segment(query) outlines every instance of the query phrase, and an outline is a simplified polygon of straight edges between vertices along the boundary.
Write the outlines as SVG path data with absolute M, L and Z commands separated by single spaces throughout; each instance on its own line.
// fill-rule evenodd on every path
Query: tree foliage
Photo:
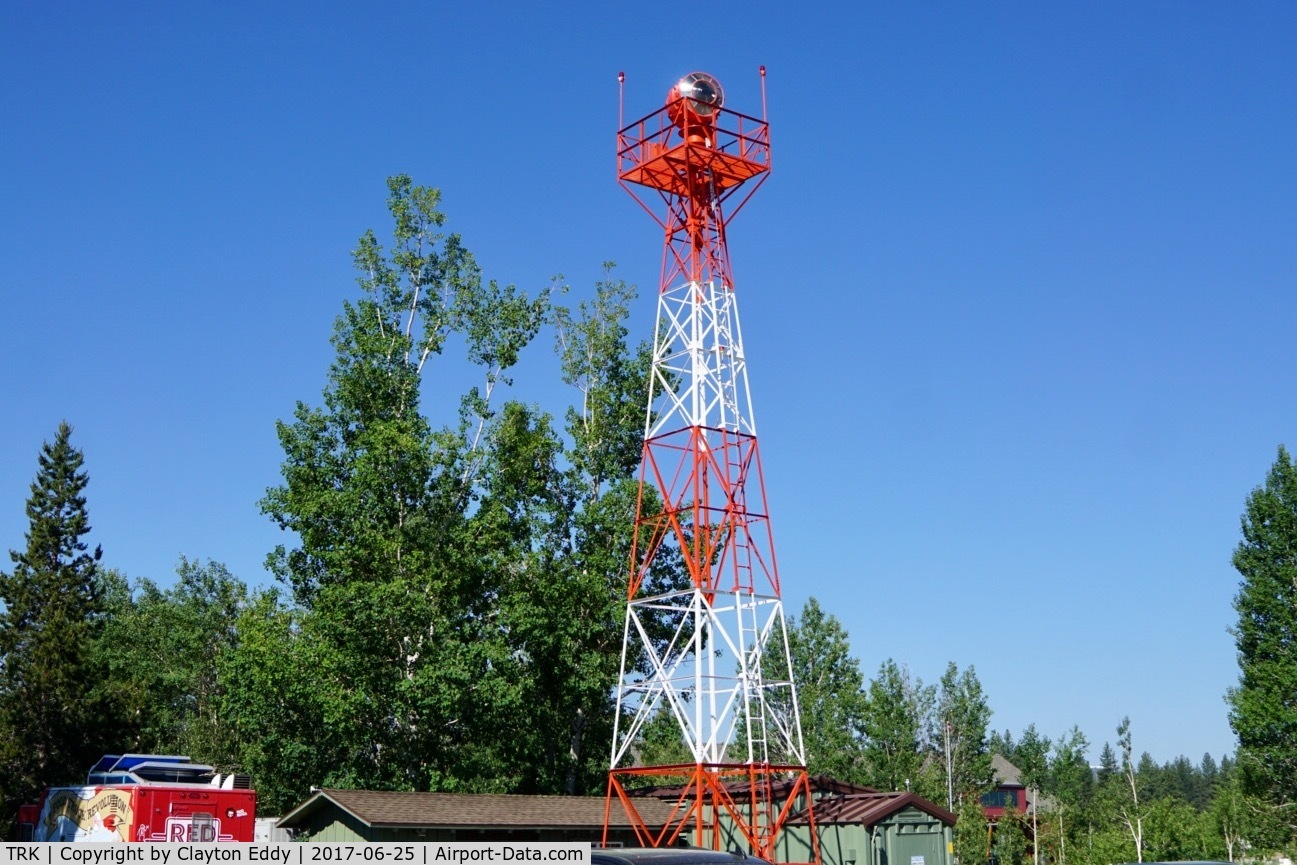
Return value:
M 1003 815 L 997 820 L 992 840 L 991 855 L 998 865 L 1025 865 L 1029 858 L 1032 833 L 1030 819 L 1024 810 L 1009 805 Z
M 956 802 L 955 814 L 957 818 L 953 834 L 953 851 L 956 861 L 962 865 L 978 865 L 989 861 L 992 851 L 993 835 L 990 824 L 979 803 L 974 800 L 969 799 Z
M 25 510 L 29 524 L 24 550 L 10 550 L 13 571 L 0 574 L 0 659 L 0 728 L 6 733 L 0 741 L 0 780 L 6 815 L 50 784 L 75 781 L 117 736 L 121 718 L 111 693 L 103 686 L 107 679 L 97 647 L 106 614 L 100 572 L 101 547 L 90 548 L 85 538 L 90 529 L 85 490 L 89 480 L 82 452 L 71 444 L 72 426 L 63 421 L 51 442 L 43 444 Z
M 851 655 L 848 635 L 836 617 L 825 612 L 813 596 L 789 625 L 788 636 L 794 682 L 796 683 L 808 770 L 814 775 L 822 774 L 852 783 L 864 783 L 869 776 L 864 753 L 866 700 L 863 677 L 857 660 Z
M 956 799 L 976 799 L 994 786 L 988 733 L 991 710 L 974 668 L 970 666 L 961 672 L 955 662 L 950 662 L 940 681 L 937 693 L 936 721 L 943 728 L 939 733 L 948 752 L 948 786 Z
M 388 181 L 394 240 L 389 253 L 368 230 L 353 253 L 362 297 L 345 303 L 332 337 L 336 354 L 320 408 L 298 403 L 294 422 L 279 424 L 285 483 L 268 491 L 262 509 L 283 528 L 297 534 L 299 546 L 275 550 L 270 566 L 289 585 L 301 612 L 277 612 L 269 599 L 262 606 L 276 652 L 309 659 L 313 682 L 292 714 L 323 723 L 309 760 L 327 768 L 322 782 L 383 789 L 505 790 L 552 786 L 552 775 L 528 748 L 530 735 L 547 727 L 536 715 L 539 671 L 561 677 L 572 668 L 553 653 L 568 648 L 536 627 L 533 613 L 549 610 L 538 597 L 545 539 L 566 532 L 555 520 L 571 510 L 571 492 L 563 485 L 562 446 L 547 414 L 517 402 L 496 406 L 499 389 L 550 313 L 548 290 L 535 296 L 486 280 L 457 235 L 445 233 L 439 193 L 401 176 Z M 458 423 L 436 429 L 420 409 L 430 362 L 454 340 L 482 378 L 459 398 Z M 249 724 L 260 727 L 258 696 L 249 691 L 239 709 Z M 504 727 L 521 731 L 515 738 L 492 735 Z
M 315 689 L 318 678 L 309 674 L 317 660 L 313 653 L 318 647 L 302 635 L 303 610 L 286 605 L 275 588 L 254 594 L 237 619 L 238 645 L 217 659 L 218 677 L 225 687 L 223 711 L 240 738 L 240 766 L 253 777 L 258 794 L 258 809 L 271 814 L 283 814 L 303 800 L 302 785 L 321 784 L 332 777 L 342 750 L 338 728 L 326 723 L 325 706 Z
M 181 557 L 174 584 L 164 589 L 145 577 L 132 586 L 117 572 L 109 572 L 108 615 L 102 636 L 102 658 L 117 699 L 129 721 L 130 738 L 123 738 L 115 748 L 140 753 L 180 753 L 229 771 L 240 762 L 239 744 L 224 713 L 226 689 L 217 672 L 220 659 L 238 644 L 237 621 L 247 602 L 247 588 L 222 563 L 193 561 Z
M 1241 522 L 1242 537 L 1232 560 L 1242 579 L 1234 603 L 1239 618 L 1234 629 L 1240 672 L 1239 684 L 1229 691 L 1230 723 L 1239 740 L 1238 760 L 1247 791 L 1276 806 L 1287 806 L 1288 822 L 1297 828 L 1297 814 L 1289 804 L 1297 800 L 1297 465 L 1282 446 L 1264 484 L 1249 495 Z
M 635 472 L 640 459 L 650 354 L 646 344 L 631 347 L 624 322 L 636 290 L 615 276 L 609 262 L 592 298 L 573 308 L 555 303 L 551 314 L 562 378 L 580 397 L 565 413 L 564 435 L 549 434 L 545 441 L 554 469 L 527 511 L 525 544 L 516 551 L 521 567 L 500 601 L 512 641 L 527 667 L 524 701 L 530 708 L 528 759 L 535 770 L 525 789 L 573 794 L 604 789 L 614 710 L 610 695 L 618 676 L 626 599 L 626 580 L 639 493 Z M 655 563 L 646 591 L 656 593 L 681 584 L 685 577 L 678 563 L 665 556 Z M 514 459 L 519 471 L 528 476 L 533 461 Z M 649 508 L 654 503 L 652 490 L 644 490 Z
M 663 702 L 643 726 L 636 743 L 636 764 L 646 766 L 688 765 L 695 761 L 681 734 L 680 725 L 669 706 Z M 688 779 L 682 775 L 679 779 L 648 777 L 643 780 L 644 785 L 657 784 L 685 783 Z M 633 784 L 636 780 L 631 776 L 630 780 Z
M 912 788 L 931 796 L 933 784 L 928 780 L 933 774 L 932 763 L 928 758 L 931 748 L 929 717 L 935 700 L 935 689 L 912 677 L 908 669 L 889 659 L 880 664 L 878 676 L 868 684 L 863 727 L 866 736 L 865 759 L 868 770 L 868 785 L 885 790 L 906 790 Z
M 1130 721 L 1129 717 L 1124 717 L 1118 726 L 1117 731 L 1118 748 L 1121 756 L 1121 780 L 1116 786 L 1122 791 L 1116 799 L 1121 822 L 1130 834 L 1138 862 L 1143 862 L 1144 844 L 1144 808 L 1140 802 L 1140 782 L 1132 756 L 1133 752 L 1133 741 Z M 1147 765 L 1142 762 L 1143 776 L 1146 780 L 1149 774 Z
M 1063 865 L 1067 862 L 1069 832 L 1075 833 L 1078 825 L 1076 818 L 1091 803 L 1093 790 L 1093 775 L 1086 758 L 1088 743 L 1080 729 L 1075 726 L 1053 743 L 1043 790 L 1052 800 L 1058 863 Z

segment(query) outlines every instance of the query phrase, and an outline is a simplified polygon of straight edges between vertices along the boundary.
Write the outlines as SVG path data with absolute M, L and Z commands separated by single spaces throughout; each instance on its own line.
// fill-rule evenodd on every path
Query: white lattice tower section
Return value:
M 696 586 L 667 596 L 633 597 L 628 606 L 612 766 L 627 765 L 642 727 L 664 706 L 679 722 L 685 745 L 696 763 L 805 763 L 795 684 L 792 680 L 786 628 L 767 514 L 749 509 L 750 498 L 764 505 L 756 446 L 756 432 L 735 290 L 713 279 L 705 283 L 683 282 L 660 293 L 649 410 L 645 433 L 645 482 L 655 486 L 668 507 L 658 518 L 663 546 L 680 546 Z M 641 676 L 627 666 L 639 649 L 649 660 L 650 674 Z M 664 648 L 653 639 L 653 623 L 670 625 L 672 637 Z M 757 484 L 760 495 L 749 497 L 748 484 Z
M 684 283 L 660 294 L 653 370 L 649 398 L 650 407 L 658 403 L 656 416 L 649 412 L 644 439 L 648 440 L 668 430 L 686 426 L 708 427 L 756 436 L 756 426 L 749 389 L 735 291 L 710 279 L 706 284 Z

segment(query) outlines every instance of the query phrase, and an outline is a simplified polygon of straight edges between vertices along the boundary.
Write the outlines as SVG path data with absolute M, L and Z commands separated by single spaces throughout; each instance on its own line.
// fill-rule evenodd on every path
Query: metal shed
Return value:
M 602 837 L 605 808 L 605 798 L 552 796 L 430 793 L 321 789 L 280 819 L 276 827 L 292 831 L 295 837 L 326 842 L 562 841 L 598 843 Z M 633 829 L 618 809 L 612 809 L 609 841 L 633 846 L 636 842 Z M 653 800 L 642 803 L 647 816 L 667 818 L 667 804 Z
M 953 829 L 956 819 L 954 814 L 915 794 L 904 792 L 870 792 L 823 798 L 814 804 L 814 814 L 823 865 L 951 865 L 953 858 Z M 810 859 L 809 827 L 804 814 L 791 817 L 779 842 L 781 858 L 785 861 L 806 861 Z

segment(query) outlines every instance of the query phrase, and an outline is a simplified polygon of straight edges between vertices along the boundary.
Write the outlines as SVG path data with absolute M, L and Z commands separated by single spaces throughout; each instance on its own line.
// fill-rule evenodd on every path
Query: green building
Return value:
M 954 814 L 915 794 L 899 792 L 869 792 L 826 797 L 815 802 L 814 813 L 822 865 L 950 865 L 953 861 L 953 828 L 956 818 Z M 809 862 L 811 856 L 809 827 L 804 812 L 789 819 L 780 838 L 780 860 Z

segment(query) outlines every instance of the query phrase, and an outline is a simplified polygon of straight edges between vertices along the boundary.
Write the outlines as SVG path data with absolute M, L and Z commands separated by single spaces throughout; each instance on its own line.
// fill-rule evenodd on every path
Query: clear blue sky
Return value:
M 281 538 L 255 503 L 280 476 L 274 425 L 300 399 L 317 403 L 330 357 L 330 323 L 354 288 L 348 253 L 365 227 L 386 230 L 384 177 L 402 171 L 443 190 L 446 211 L 491 276 L 536 290 L 561 271 L 583 292 L 608 258 L 643 291 L 633 326 L 648 334 L 660 259 L 660 232 L 613 181 L 618 71 L 626 71 L 627 116 L 653 111 L 677 77 L 699 68 L 720 77 L 733 108 L 760 113 L 757 65 L 767 65 L 775 173 L 731 228 L 732 251 L 786 599 L 793 612 L 812 594 L 845 624 L 867 675 L 891 656 L 931 683 L 949 660 L 976 667 L 1001 729 L 1034 724 L 1053 737 L 1078 723 L 1098 749 L 1124 714 L 1132 717 L 1135 745 L 1160 761 L 1233 751 L 1222 694 L 1237 676 L 1230 627 L 1239 514 L 1283 442 L 1297 448 L 1294 326 L 1297 321 L 1297 7 L 1284 3 L 563 4 L 441 3 L 223 3 L 6 3 L 0 13 L 0 263 L 4 332 L 0 345 L 0 550 L 23 545 L 23 505 L 40 446 L 66 417 L 86 454 L 93 535 L 111 566 L 166 583 L 180 555 L 221 560 L 250 583 L 264 584 L 263 557 Z M 512 395 L 561 413 L 564 401 L 547 339 L 531 350 Z M 437 369 L 425 404 L 440 417 L 462 384 L 454 359 Z

